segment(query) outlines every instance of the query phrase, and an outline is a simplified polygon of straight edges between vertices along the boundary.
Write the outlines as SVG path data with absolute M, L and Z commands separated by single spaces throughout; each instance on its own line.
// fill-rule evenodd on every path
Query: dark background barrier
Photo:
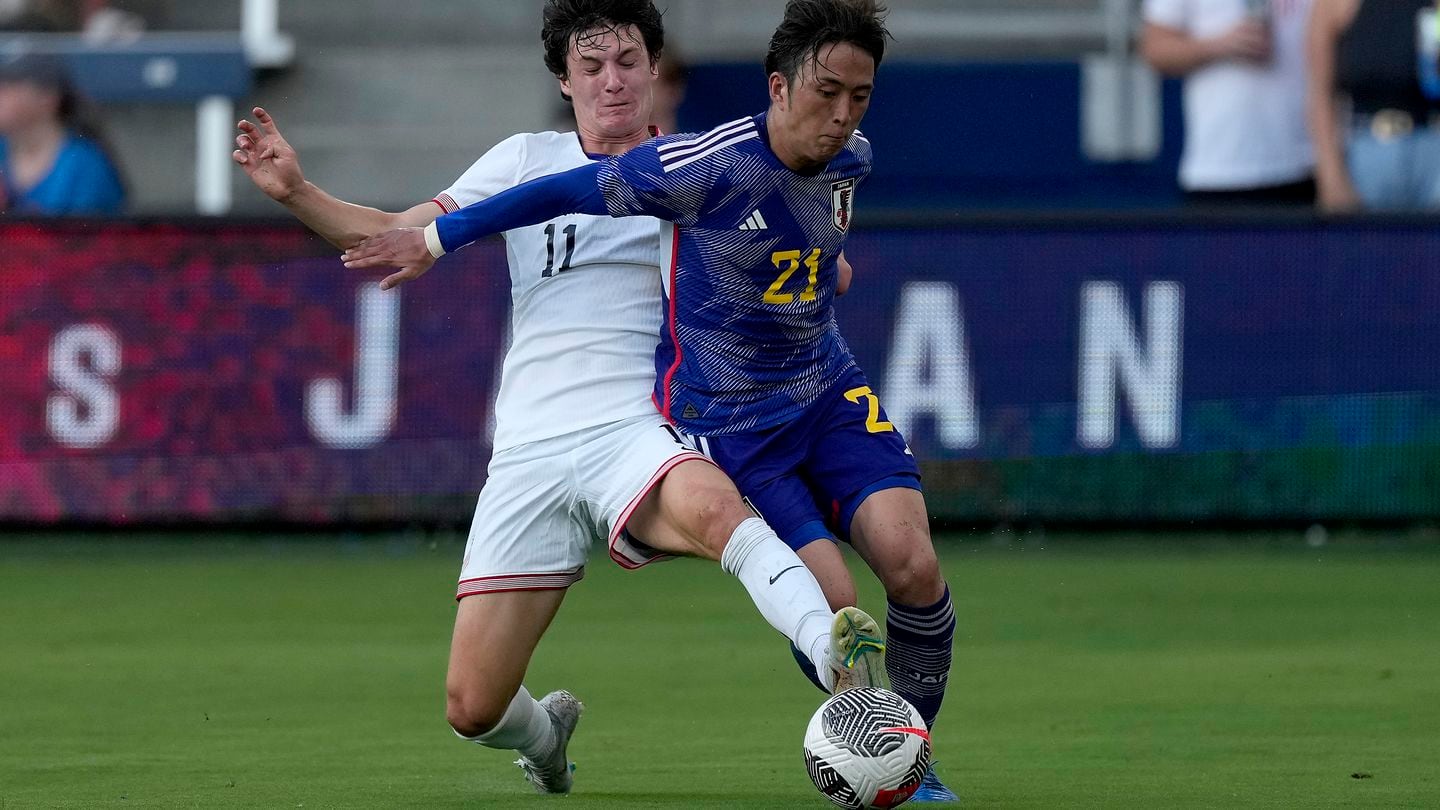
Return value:
M 862 129 L 875 147 L 876 170 L 865 186 L 862 210 L 937 211 L 1148 209 L 1171 207 L 1181 201 L 1176 179 L 1183 142 L 1181 85 L 1172 79 L 1159 87 L 1156 153 L 1108 163 L 1086 155 L 1083 145 L 1085 87 L 1083 66 L 1077 61 L 1023 61 L 1013 62 L 886 62 Z M 710 63 L 693 66 L 679 122 L 682 130 L 705 131 L 718 123 L 757 113 L 768 106 L 762 68 L 756 63 Z
M 1006 521 L 1424 519 L 1440 516 L 1440 280 L 1434 269 L 1440 238 L 1431 222 L 1204 221 L 1090 218 L 958 219 L 930 228 L 860 230 L 847 250 L 858 271 L 855 289 L 839 306 L 841 329 L 924 465 L 931 510 L 942 519 Z M 398 295 L 378 293 L 371 278 L 345 273 L 329 246 L 286 224 L 189 222 L 121 224 L 0 224 L 0 402 L 0 519 L 13 522 L 94 522 L 465 520 L 484 477 L 490 405 L 508 302 L 503 246 L 489 241 L 449 258 Z

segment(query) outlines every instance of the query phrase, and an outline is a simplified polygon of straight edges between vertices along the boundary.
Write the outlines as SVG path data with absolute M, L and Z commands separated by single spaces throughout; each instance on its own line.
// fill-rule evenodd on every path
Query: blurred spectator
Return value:
M 1314 156 L 1304 117 L 1305 92 L 1304 35 L 1312 0 L 1145 0 L 1141 49 L 1146 62 L 1164 74 L 1184 77 L 1185 140 L 1179 180 L 1189 199 L 1199 204 L 1313 204 L 1315 197 Z
M 0 59 L 0 210 L 25 215 L 55 216 L 117 214 L 123 206 L 125 192 L 119 171 L 93 114 L 77 94 L 62 63 L 55 57 L 31 54 Z
M 144 32 L 145 24 L 143 17 L 108 0 L 0 0 L 0 30 L 60 33 L 79 33 L 87 40 L 105 42 L 134 39 Z
M 685 97 L 688 78 L 688 68 L 684 62 L 676 56 L 667 47 L 658 64 L 658 79 L 653 88 L 654 102 L 652 123 L 661 133 L 670 134 L 680 131 L 677 119 L 677 112 Z
M 139 14 L 121 7 L 116 3 L 105 0 L 71 0 L 81 6 L 82 20 L 80 30 L 85 39 L 91 42 L 128 42 L 139 38 L 146 30 L 146 19 Z
M 0 0 L 0 30 L 54 33 L 77 32 L 82 28 L 78 5 L 74 0 Z
M 1309 116 L 1317 147 L 1320 202 L 1325 210 L 1382 209 L 1440 209 L 1440 81 L 1434 0 L 1317 0 L 1309 38 L 1311 85 Z M 1343 120 L 1341 99 L 1348 100 L 1348 126 Z

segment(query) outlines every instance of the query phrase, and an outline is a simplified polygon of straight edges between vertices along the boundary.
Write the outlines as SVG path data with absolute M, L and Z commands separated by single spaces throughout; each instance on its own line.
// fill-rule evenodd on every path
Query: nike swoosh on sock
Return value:
M 786 568 L 776 574 L 769 579 L 769 584 L 773 585 L 779 578 L 789 571 L 804 567 L 803 564 Z

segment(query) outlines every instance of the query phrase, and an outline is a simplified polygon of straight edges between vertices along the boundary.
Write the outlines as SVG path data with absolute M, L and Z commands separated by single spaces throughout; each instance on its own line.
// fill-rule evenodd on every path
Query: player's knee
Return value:
M 888 564 L 886 570 L 877 572 L 890 599 L 905 605 L 919 606 L 932 604 L 943 596 L 945 585 L 933 546 L 926 537 L 923 542 L 912 542 Z
M 508 708 L 512 696 L 502 698 L 497 695 L 488 694 L 483 690 L 452 687 L 447 690 L 447 705 L 446 712 L 447 720 L 456 733 L 465 737 L 472 738 L 485 734 L 498 726 Z
M 705 556 L 718 560 L 738 525 L 751 516 L 736 491 L 716 488 L 701 491 L 692 496 L 695 510 L 694 541 Z

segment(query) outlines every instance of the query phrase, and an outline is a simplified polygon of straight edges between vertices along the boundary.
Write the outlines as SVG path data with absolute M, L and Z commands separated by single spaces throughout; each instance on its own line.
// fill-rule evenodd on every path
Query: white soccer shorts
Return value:
M 665 556 L 636 541 L 623 529 L 633 511 L 671 469 L 688 460 L 710 461 L 681 440 L 680 434 L 658 415 L 636 417 L 503 450 L 493 455 L 470 529 L 456 599 L 480 593 L 565 588 L 581 579 L 593 540 L 606 538 L 612 560 L 631 570 Z

